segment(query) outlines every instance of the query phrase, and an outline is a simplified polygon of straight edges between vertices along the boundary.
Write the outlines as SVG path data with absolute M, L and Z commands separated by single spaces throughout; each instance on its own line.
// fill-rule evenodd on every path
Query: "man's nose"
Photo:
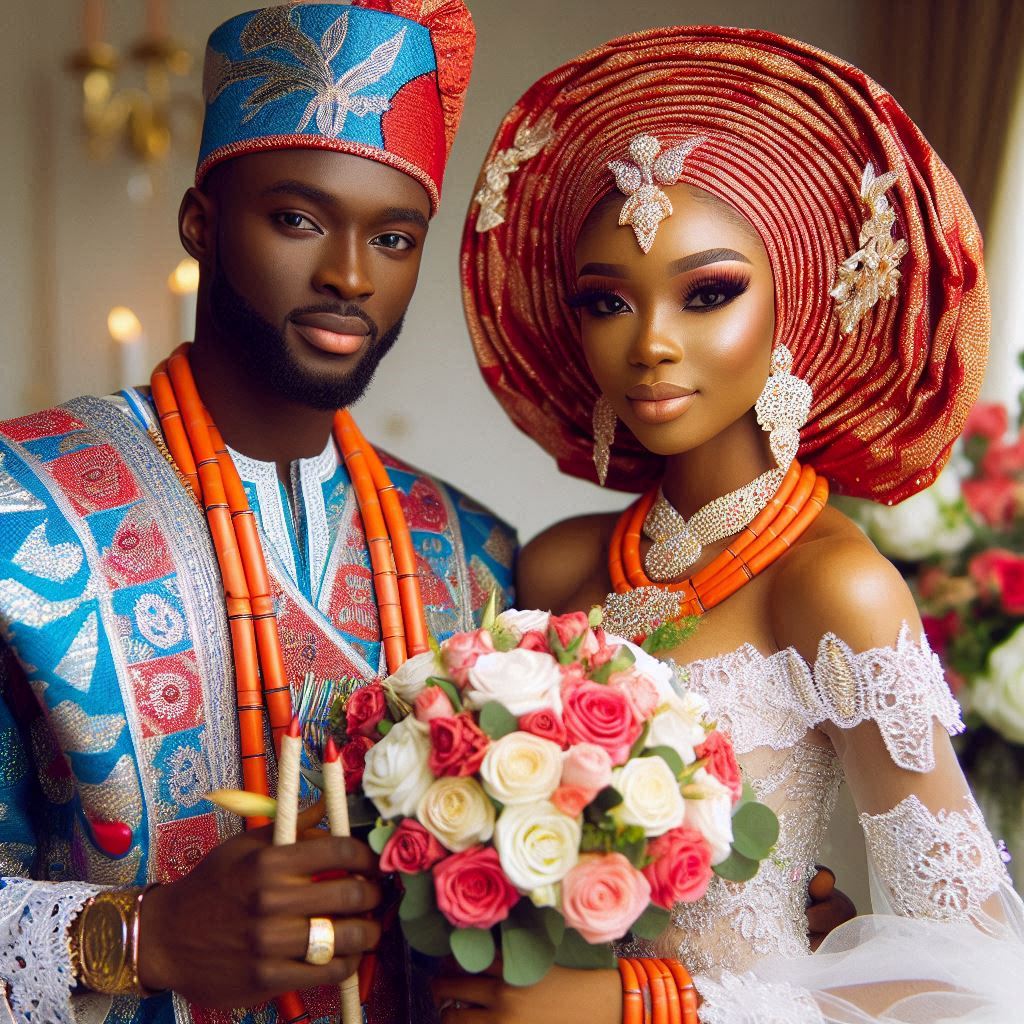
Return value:
M 375 291 L 368 265 L 370 254 L 368 246 L 357 238 L 341 239 L 326 249 L 315 271 L 313 285 L 318 292 L 331 294 L 347 301 L 363 300 L 369 298 Z

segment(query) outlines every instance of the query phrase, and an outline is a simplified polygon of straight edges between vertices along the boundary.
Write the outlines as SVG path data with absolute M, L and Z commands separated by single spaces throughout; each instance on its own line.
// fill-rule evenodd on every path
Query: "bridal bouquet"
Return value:
M 398 916 L 411 947 L 436 957 L 451 954 L 469 973 L 485 970 L 500 952 L 506 982 L 523 986 L 537 982 L 554 963 L 578 967 L 613 966 L 610 943 L 629 934 L 653 938 L 664 929 L 675 902 L 701 899 L 714 873 L 736 881 L 751 878 L 778 838 L 775 814 L 745 793 L 730 740 L 706 719 L 707 705 L 698 695 L 673 689 L 671 669 L 640 648 L 607 635 L 583 613 L 555 617 L 531 610 L 486 615 L 484 628 L 454 635 L 436 650 L 414 657 L 387 679 L 362 687 L 346 698 L 338 723 L 351 788 L 359 785 L 381 816 L 369 837 L 385 871 L 399 873 L 405 890 Z

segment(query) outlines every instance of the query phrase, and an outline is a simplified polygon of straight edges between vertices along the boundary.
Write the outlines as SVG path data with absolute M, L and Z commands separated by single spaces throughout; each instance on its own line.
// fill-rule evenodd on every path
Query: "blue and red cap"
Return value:
M 423 185 L 436 213 L 445 165 L 455 136 L 470 75 L 475 41 L 474 26 L 463 0 L 355 0 L 352 4 L 292 3 L 237 15 L 212 32 L 207 46 L 203 83 L 206 112 L 196 177 L 200 185 L 211 169 L 227 159 L 253 152 L 297 148 L 327 149 L 372 159 L 405 172 Z

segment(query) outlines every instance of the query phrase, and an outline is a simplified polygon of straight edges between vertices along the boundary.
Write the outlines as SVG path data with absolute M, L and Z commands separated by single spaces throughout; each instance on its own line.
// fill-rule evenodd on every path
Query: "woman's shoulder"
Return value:
M 520 551 L 517 567 L 517 594 L 520 607 L 532 607 L 562 611 L 571 607 L 574 600 L 596 600 L 607 591 L 607 551 L 619 515 L 615 513 L 599 513 L 572 517 L 554 524 L 529 541 Z
M 914 599 L 898 570 L 845 515 L 829 507 L 801 540 L 779 563 L 773 579 L 771 601 L 772 628 L 779 648 L 795 648 L 809 663 L 814 661 L 823 636 L 834 635 L 856 652 L 895 645 L 905 624 L 919 632 L 920 620 Z

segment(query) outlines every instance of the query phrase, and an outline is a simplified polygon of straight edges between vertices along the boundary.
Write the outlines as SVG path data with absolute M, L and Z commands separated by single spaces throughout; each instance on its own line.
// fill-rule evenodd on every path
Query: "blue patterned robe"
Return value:
M 66 927 L 96 887 L 178 879 L 240 825 L 203 798 L 210 789 L 240 786 L 232 659 L 220 578 L 204 517 L 155 443 L 156 420 L 146 394 L 128 390 L 113 398 L 80 398 L 56 408 L 0 424 L 0 803 L 0 969 L 16 1021 L 49 1024 L 78 1020 L 149 1022 L 274 1021 L 272 1007 L 235 1015 L 195 1009 L 168 995 L 139 1000 L 70 995 Z M 315 705 L 324 680 L 382 675 L 384 664 L 369 558 L 352 486 L 331 440 L 321 455 L 292 464 L 291 500 L 273 465 L 234 455 L 261 530 L 273 585 L 285 663 L 295 684 L 313 672 L 315 692 L 296 693 L 303 708 Z M 470 626 L 493 587 L 509 595 L 516 538 L 507 526 L 449 486 L 384 456 L 402 500 L 416 549 L 429 626 L 438 638 Z M 326 1002 L 312 1016 L 328 1019 Z M 380 1015 L 401 1020 L 401 1010 Z

